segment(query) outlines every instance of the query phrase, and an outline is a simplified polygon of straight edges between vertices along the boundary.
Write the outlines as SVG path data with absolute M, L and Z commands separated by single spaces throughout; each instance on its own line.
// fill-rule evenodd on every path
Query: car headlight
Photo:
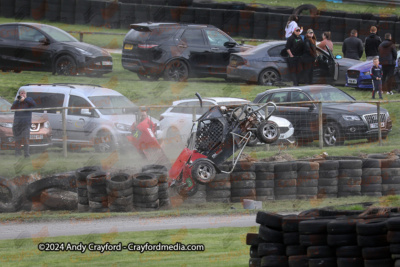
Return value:
M 93 54 L 87 51 L 80 48 L 76 48 L 80 53 L 86 56 L 92 56 Z
M 119 123 L 115 123 L 116 128 L 121 131 L 130 131 L 131 129 L 130 130 L 130 125 Z
M 370 75 L 370 72 L 368 70 L 367 72 L 363 72 L 363 74 L 367 76 L 368 75 Z
M 343 119 L 347 121 L 359 121 L 361 120 L 359 116 L 349 115 L 342 115 Z
M 48 121 L 44 122 L 44 128 L 50 128 L 50 123 L 51 122 Z
M 13 127 L 13 123 L 0 123 L 0 127 L 11 128 Z

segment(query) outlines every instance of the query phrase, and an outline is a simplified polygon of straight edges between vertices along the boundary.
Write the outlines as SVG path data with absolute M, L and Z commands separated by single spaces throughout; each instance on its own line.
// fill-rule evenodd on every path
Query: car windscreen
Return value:
M 40 30 L 41 30 L 47 34 L 56 41 L 59 42 L 77 42 L 79 41 L 66 32 L 62 30 L 55 27 L 48 26 L 44 25 L 40 25 Z
M 322 87 L 320 88 L 314 88 L 306 92 L 313 98 L 311 99 L 313 99 L 317 101 L 352 101 L 356 100 L 344 92 L 336 88 L 326 88 Z
M 95 107 L 99 109 L 100 113 L 104 115 L 115 115 L 130 114 L 134 114 L 138 109 L 138 107 L 132 103 L 129 99 L 124 96 L 91 96 L 93 97 L 88 97 L 90 101 L 94 104 Z M 102 108 L 106 108 L 107 109 L 102 109 Z
M 4 115 L 4 111 L 6 113 L 12 113 L 10 112 L 11 104 L 7 101 L 5 100 L 0 98 L 0 114 L 3 113 Z
M 173 36 L 177 30 L 177 28 L 172 27 L 169 27 L 165 28 L 155 28 L 150 30 L 152 31 L 138 31 L 133 29 L 129 32 L 128 37 L 127 39 L 133 41 L 140 43 L 152 42 L 157 43 L 165 41 Z

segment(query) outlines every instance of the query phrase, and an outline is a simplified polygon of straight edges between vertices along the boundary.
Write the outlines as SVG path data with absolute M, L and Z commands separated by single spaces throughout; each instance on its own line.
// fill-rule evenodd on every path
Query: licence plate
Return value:
M 103 61 L 102 64 L 103 66 L 107 66 L 112 65 L 114 64 L 110 61 Z
M 30 139 L 35 140 L 43 139 L 43 135 L 30 135 Z
M 133 45 L 131 44 L 125 44 L 124 47 L 125 50 L 132 50 L 133 49 Z
M 235 60 L 231 60 L 230 65 L 235 67 L 237 65 L 237 61 Z
M 371 129 L 375 129 L 378 128 L 378 123 L 371 123 L 370 126 Z M 381 127 L 384 127 L 385 126 L 384 122 L 381 122 Z
M 282 134 L 281 134 L 279 138 L 280 139 L 284 139 L 284 136 L 286 135 Z
M 357 79 L 350 79 L 349 77 L 348 82 L 348 84 L 357 84 Z

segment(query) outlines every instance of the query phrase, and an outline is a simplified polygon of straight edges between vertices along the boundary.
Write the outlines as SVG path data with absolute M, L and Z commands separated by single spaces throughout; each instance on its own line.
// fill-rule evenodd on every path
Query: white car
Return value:
M 210 98 L 203 98 L 203 107 L 200 107 L 199 99 L 187 99 L 174 101 L 171 107 L 161 114 L 159 124 L 159 129 L 157 133 L 157 137 L 167 143 L 186 143 L 186 141 L 189 137 L 193 123 L 193 109 L 196 108 L 196 120 L 202 116 L 211 106 L 220 105 L 233 105 L 237 104 L 239 105 L 249 103 L 250 101 L 238 98 L 222 97 L 212 97 Z M 275 116 L 272 116 L 268 119 L 278 124 L 280 131 L 280 137 L 276 143 L 278 144 L 284 142 L 294 143 L 293 135 L 294 129 L 291 123 L 287 120 L 283 118 Z M 248 145 L 255 145 L 258 141 L 257 139 L 251 141 Z

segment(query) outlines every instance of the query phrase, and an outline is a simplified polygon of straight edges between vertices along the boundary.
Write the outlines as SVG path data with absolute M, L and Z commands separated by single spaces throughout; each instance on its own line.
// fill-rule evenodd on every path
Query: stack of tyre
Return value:
M 400 160 L 398 159 L 382 159 L 381 162 L 382 187 L 382 195 L 386 196 L 387 195 L 396 195 L 400 194 Z
M 260 224 L 258 236 L 247 236 L 247 241 L 254 240 L 257 242 L 252 242 L 253 244 L 250 249 L 250 257 L 249 266 L 287 266 L 287 258 L 285 254 L 285 246 L 283 243 L 282 220 L 282 215 L 266 212 L 258 212 L 256 218 L 256 222 Z
M 187 197 L 184 201 L 189 204 L 196 204 L 205 203 L 206 201 L 206 185 L 202 184 L 197 184 L 197 191 L 194 195 Z
M 257 201 L 262 201 L 273 200 L 274 198 L 274 163 L 268 162 L 258 162 L 254 164 L 255 166 L 255 170 L 256 178 L 255 182 L 256 198 Z
M 336 251 L 337 262 L 338 266 L 363 266 L 363 259 L 361 253 L 361 248 L 357 246 L 356 224 L 361 220 L 344 217 L 342 218 L 338 218 L 329 222 L 327 226 L 327 242 L 329 246 L 335 249 L 334 252 Z
M 297 199 L 313 199 L 317 197 L 318 190 L 319 170 L 319 164 L 316 162 L 297 162 L 297 180 L 296 184 L 297 188 Z
M 155 175 L 151 173 L 139 173 L 134 175 L 132 180 L 133 186 L 133 205 L 135 210 L 140 211 L 151 211 L 159 209 L 158 183 L 158 181 Z
M 393 262 L 391 258 L 390 248 L 389 244 L 387 240 L 387 231 L 386 218 L 375 218 L 377 219 L 372 219 L 358 222 L 356 228 L 357 226 L 357 238 L 358 246 L 362 248 L 362 256 L 364 260 L 364 266 L 367 267 L 379 266 L 380 267 L 386 267 L 393 266 Z
M 164 209 L 169 208 L 171 207 L 171 203 L 169 198 L 168 183 L 168 171 L 166 167 L 162 165 L 156 165 L 152 164 L 154 165 L 147 165 L 143 167 L 142 168 L 142 172 L 145 173 L 150 173 L 154 174 L 158 181 L 158 191 L 159 207 Z
M 367 158 L 369 159 L 363 159 L 362 162 L 362 166 L 361 187 L 361 191 L 362 195 L 370 196 L 374 197 L 378 197 L 382 196 L 382 184 L 381 167 L 380 169 L 381 162 L 377 159 Z
M 133 210 L 133 194 L 132 179 L 131 175 L 124 173 L 115 173 L 110 175 L 106 181 L 106 189 L 107 191 L 109 208 L 110 212 L 129 212 Z
M 299 232 L 299 223 L 304 220 L 308 220 L 311 218 L 293 215 L 283 216 L 282 223 L 283 237 L 283 241 L 286 247 L 286 255 L 288 258 L 289 266 L 308 266 L 307 247 L 300 245 Z
M 297 166 L 296 162 L 282 162 L 274 164 L 274 168 L 275 177 L 274 186 L 274 195 L 276 200 L 285 200 L 287 199 L 291 200 L 296 199 L 296 195 L 297 189 L 296 185 L 297 183 Z
M 241 161 L 243 162 L 238 162 L 231 174 L 231 202 L 240 202 L 244 199 L 256 200 L 255 180 L 256 178 L 254 162 L 245 161 Z
M 390 252 L 392 257 L 395 261 L 395 265 L 393 266 L 400 266 L 400 217 L 395 217 L 387 220 L 386 223 L 388 231 L 387 235 L 387 239 L 390 244 Z
M 338 197 L 361 196 L 361 187 L 362 165 L 362 161 L 357 159 L 346 159 L 344 160 L 339 160 L 339 165 L 338 188 Z
M 87 184 L 87 176 L 92 173 L 100 170 L 101 169 L 97 166 L 87 166 L 76 170 L 76 183 L 78 190 L 78 211 L 81 212 L 88 212 L 89 210 L 89 202 Z
M 98 171 L 93 173 L 92 173 L 87 176 L 87 188 L 88 192 L 89 210 L 91 212 L 108 212 L 108 198 L 106 186 L 106 179 L 109 174 L 103 171 Z
M 337 198 L 338 188 L 339 163 L 338 161 L 330 160 L 327 160 L 319 162 L 319 170 L 318 189 L 318 193 L 317 197 L 320 198 Z
M 231 187 L 230 174 L 220 173 L 215 175 L 215 177 L 213 181 L 207 184 L 206 189 L 206 198 L 207 202 L 213 202 L 228 203 L 230 202 L 231 194 Z

